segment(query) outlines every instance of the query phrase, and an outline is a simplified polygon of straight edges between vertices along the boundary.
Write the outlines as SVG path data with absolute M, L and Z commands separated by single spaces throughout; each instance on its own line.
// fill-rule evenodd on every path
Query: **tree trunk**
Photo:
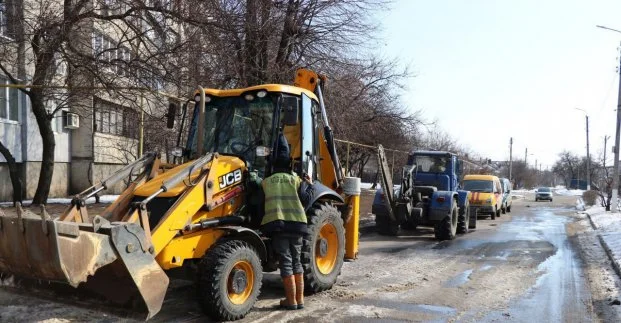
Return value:
M 55 137 L 51 127 L 50 119 L 45 109 L 41 95 L 32 91 L 30 95 L 33 113 L 35 116 L 42 140 L 43 147 L 41 167 L 39 177 L 38 185 L 33 200 L 33 204 L 38 205 L 45 204 L 48 198 L 50 190 L 54 168 Z
M 9 173 L 13 190 L 13 205 L 15 206 L 16 202 L 22 202 L 22 183 L 18 173 L 17 165 L 14 158 L 10 152 L 7 147 L 5 147 L 0 141 L 0 153 L 3 155 L 7 162 L 9 170 Z

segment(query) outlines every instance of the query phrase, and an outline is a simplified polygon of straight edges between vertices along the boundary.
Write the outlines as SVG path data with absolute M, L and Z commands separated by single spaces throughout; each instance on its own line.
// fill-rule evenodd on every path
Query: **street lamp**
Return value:
M 614 207 L 613 210 L 617 210 L 617 205 L 619 178 L 619 154 L 620 134 L 621 112 L 621 79 L 620 77 L 618 95 L 617 114 L 615 136 L 614 157 L 614 164 L 612 186 L 612 198 L 611 203 Z M 621 31 L 607 27 L 598 25 L 596 27 L 621 33 Z M 619 72 L 621 76 L 621 58 L 620 61 Z
M 585 113 L 586 121 L 586 149 L 587 157 L 586 172 L 587 190 L 590 190 L 590 164 L 589 143 L 589 118 L 587 113 L 585 110 L 576 107 L 575 109 L 582 111 Z

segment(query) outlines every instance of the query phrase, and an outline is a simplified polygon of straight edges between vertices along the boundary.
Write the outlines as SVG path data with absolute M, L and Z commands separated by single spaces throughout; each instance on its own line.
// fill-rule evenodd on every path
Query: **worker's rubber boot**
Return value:
M 296 284 L 294 276 L 291 275 L 289 276 L 282 277 L 285 293 L 286 298 L 280 301 L 280 307 L 287 310 L 297 310 L 296 295 Z
M 296 288 L 296 292 L 295 296 L 297 305 L 297 309 L 303 309 L 304 307 L 304 278 L 302 273 L 294 275 Z

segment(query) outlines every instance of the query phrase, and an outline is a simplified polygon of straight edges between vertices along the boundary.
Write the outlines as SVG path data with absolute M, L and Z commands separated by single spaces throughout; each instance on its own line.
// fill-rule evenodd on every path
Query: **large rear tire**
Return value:
M 376 226 L 376 230 L 380 235 L 393 236 L 397 236 L 399 233 L 399 224 L 398 224 L 391 220 L 387 214 L 383 215 L 376 215 L 375 222 Z
M 446 240 L 453 240 L 455 237 L 457 229 L 457 220 L 458 216 L 456 203 L 453 203 L 450 213 L 442 220 L 436 224 L 434 228 L 434 232 L 436 239 L 441 241 Z
M 228 240 L 214 246 L 207 252 L 199 264 L 198 271 L 198 280 L 197 284 L 200 304 L 204 312 L 213 319 L 230 321 L 243 318 L 253 307 L 260 293 L 263 273 L 260 260 L 254 248 L 244 241 L 236 240 Z
M 337 208 L 330 204 L 322 203 L 314 206 L 307 212 L 308 226 L 308 234 L 304 237 L 302 249 L 301 260 L 304 270 L 305 286 L 305 290 L 310 293 L 317 293 L 331 288 L 335 283 L 343 265 L 345 249 L 345 232 L 342 218 L 340 213 Z
M 464 206 L 463 207 L 459 209 L 459 214 L 457 226 L 457 231 L 455 231 L 459 234 L 464 234 L 468 233 L 469 228 L 470 224 L 470 216 L 469 203 L 470 202 L 466 201 Z

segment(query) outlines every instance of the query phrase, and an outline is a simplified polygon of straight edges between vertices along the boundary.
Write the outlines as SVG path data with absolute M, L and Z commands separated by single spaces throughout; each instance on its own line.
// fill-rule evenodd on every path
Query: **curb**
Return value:
M 602 234 L 598 234 L 598 237 L 601 244 L 612 264 L 615 271 L 619 277 L 620 279 L 621 277 L 621 268 L 620 264 L 616 261 L 613 255 L 612 251 L 601 235 Z
M 612 264 L 614 270 L 620 279 L 621 279 L 621 265 L 616 261 L 612 251 L 611 249 L 602 236 L 601 233 L 597 232 L 597 235 L 599 242 L 600 240 L 600 244 L 604 250 Z M 580 212 L 586 214 L 593 229 L 597 231 L 598 229 L 597 225 L 595 223 L 588 212 Z
M 588 218 L 592 228 L 595 230 L 598 230 L 598 228 L 592 219 L 590 214 L 587 212 L 583 211 L 578 213 L 586 214 Z M 599 237 L 599 232 L 598 235 Z

